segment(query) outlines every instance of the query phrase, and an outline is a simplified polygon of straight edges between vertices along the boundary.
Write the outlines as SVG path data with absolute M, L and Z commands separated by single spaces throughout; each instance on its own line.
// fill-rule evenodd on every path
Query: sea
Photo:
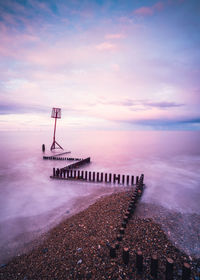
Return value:
M 140 203 L 139 216 L 153 219 L 160 224 L 174 245 L 192 257 L 200 258 L 200 141 L 200 131 L 111 131 L 71 130 L 66 129 L 65 131 L 57 131 L 56 141 L 63 147 L 64 151 L 59 149 L 51 152 L 52 136 L 51 131 L 6 131 L 0 132 L 0 151 L 1 155 L 0 166 L 0 264 L 8 262 L 10 258 L 20 254 L 20 249 L 48 231 L 62 220 L 86 208 L 100 197 L 106 195 L 123 190 L 125 186 L 119 185 L 68 181 L 51 179 L 53 167 L 64 167 L 70 163 L 66 161 L 43 160 L 43 155 L 48 156 L 68 151 L 72 152 L 63 156 L 68 157 L 91 157 L 91 162 L 82 168 L 85 170 L 138 176 L 144 173 L 145 190 Z M 46 150 L 42 153 L 42 144 L 45 144 Z

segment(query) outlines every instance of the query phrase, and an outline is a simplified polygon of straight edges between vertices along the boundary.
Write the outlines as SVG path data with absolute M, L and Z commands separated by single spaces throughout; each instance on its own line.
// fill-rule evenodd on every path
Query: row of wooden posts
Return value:
M 63 179 L 70 180 L 68 179 L 75 180 L 80 180 L 84 181 L 97 182 L 112 183 L 116 184 L 116 183 L 124 185 L 134 185 L 134 176 L 108 173 L 99 172 L 82 170 L 66 169 L 68 170 L 56 168 L 58 169 L 53 168 L 53 176 L 50 177 L 52 178 Z M 136 180 L 135 184 L 138 184 L 139 180 L 139 176 L 136 176 Z
M 84 159 L 78 158 L 74 158 L 64 157 L 50 156 L 43 156 L 43 159 L 48 160 L 62 160 L 77 161 L 81 161 Z
M 116 238 L 118 240 L 113 244 L 115 245 L 110 246 L 110 257 L 112 258 L 116 258 L 117 254 L 117 250 L 120 246 L 120 242 L 123 238 L 125 233 L 125 229 L 136 208 L 136 206 L 143 192 L 144 186 L 143 181 L 144 177 L 143 173 L 139 179 L 134 192 L 131 198 L 128 209 L 125 213 L 122 223 Z M 157 279 L 158 273 L 158 260 L 157 255 L 152 255 L 151 257 L 150 272 L 151 276 L 155 279 Z M 166 262 L 165 277 L 166 280 L 172 280 L 173 278 L 173 273 L 174 261 L 170 258 L 166 258 Z M 141 251 L 140 250 L 136 252 L 136 268 L 137 272 L 141 274 L 144 272 L 143 255 Z M 182 280 L 189 280 L 190 278 L 191 272 L 191 268 L 189 264 L 188 263 L 184 263 L 182 269 Z M 122 255 L 122 259 L 124 264 L 127 265 L 129 264 L 129 252 L 130 252 L 129 248 L 124 247 L 123 250 Z

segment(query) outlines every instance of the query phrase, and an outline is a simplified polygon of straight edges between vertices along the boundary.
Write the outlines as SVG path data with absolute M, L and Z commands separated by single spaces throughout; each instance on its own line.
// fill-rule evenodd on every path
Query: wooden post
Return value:
M 122 175 L 122 183 L 124 186 L 125 180 L 125 175 Z
M 129 175 L 127 175 L 127 185 L 129 185 Z
M 182 280 L 189 280 L 190 279 L 191 271 L 191 267 L 188 263 L 184 263 L 182 269 Z
M 69 177 L 69 170 L 66 170 L 66 173 L 68 179 Z
M 110 256 L 111 258 L 115 258 L 116 256 L 116 250 L 115 246 L 111 246 L 110 249 Z
M 126 264 L 126 266 L 129 262 L 129 249 L 128 248 L 124 248 L 123 251 L 123 256 L 122 256 L 124 264 Z
M 64 178 L 66 178 L 66 170 L 65 169 L 63 170 Z
M 95 181 L 95 172 L 93 172 L 93 181 Z
M 136 254 L 136 267 L 138 272 L 141 273 L 143 272 L 143 256 L 141 251 L 138 251 Z
M 113 177 L 113 182 L 115 185 L 116 179 L 116 174 L 114 174 Z
M 80 179 L 80 170 L 78 170 L 78 173 L 77 178 Z
M 96 181 L 99 182 L 99 172 L 97 172 L 97 176 Z
M 136 176 L 136 186 L 138 184 L 139 178 L 140 177 Z
M 110 172 L 109 177 L 109 183 L 113 182 L 112 181 L 112 174 Z
M 85 180 L 87 180 L 88 174 L 87 170 L 86 172 L 85 170 Z
M 172 280 L 173 278 L 173 263 L 174 263 L 172 259 L 171 258 L 167 258 L 166 261 L 166 280 Z
M 56 171 L 54 167 L 53 169 L 53 177 L 57 176 L 56 175 Z
M 42 151 L 45 152 L 45 144 L 42 144 Z
M 117 183 L 118 182 L 119 185 L 120 183 L 120 175 L 119 173 L 117 177 L 116 178 Z
M 107 184 L 107 173 L 105 173 L 105 181 Z
M 76 178 L 76 170 L 74 170 L 74 172 L 73 177 Z
M 156 255 L 152 255 L 151 260 L 151 268 L 150 272 L 152 277 L 156 279 L 157 279 L 158 264 L 158 260 Z
M 91 181 L 91 171 L 89 171 L 89 181 Z
M 101 177 L 100 181 L 103 182 L 103 173 L 101 171 Z
M 82 169 L 81 174 L 81 179 L 84 179 L 84 171 Z
M 134 176 L 132 176 L 131 179 L 131 184 L 133 187 L 134 183 Z

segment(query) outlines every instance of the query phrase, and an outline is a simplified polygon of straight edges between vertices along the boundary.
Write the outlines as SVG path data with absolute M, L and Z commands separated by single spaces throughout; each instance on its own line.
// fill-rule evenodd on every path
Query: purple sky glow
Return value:
M 53 126 L 50 117 L 52 107 L 62 107 L 62 119 L 58 124 L 64 128 L 100 129 L 133 130 L 200 130 L 200 0 L 168 0 L 164 1 L 144 0 L 67 0 L 47 1 L 29 0 L 25 1 L 13 0 L 0 1 L 0 130 L 48 129 Z

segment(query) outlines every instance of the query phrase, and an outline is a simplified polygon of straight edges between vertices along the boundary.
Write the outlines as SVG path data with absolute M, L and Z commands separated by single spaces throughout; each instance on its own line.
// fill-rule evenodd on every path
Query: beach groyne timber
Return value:
M 189 257 L 172 245 L 159 225 L 153 222 L 152 219 L 141 219 L 136 215 L 132 215 L 127 224 L 124 236 L 120 242 L 116 253 L 116 257 L 112 258 L 109 255 L 110 246 L 114 245 L 110 242 L 116 240 L 116 236 L 121 227 L 122 220 L 130 204 L 130 200 L 134 193 L 134 189 L 127 192 L 118 192 L 100 199 L 83 211 L 63 221 L 49 232 L 46 239 L 41 244 L 25 255 L 21 255 L 15 258 L 9 263 L 0 268 L 0 278 L 5 280 L 12 279 L 72 279 L 135 279 L 139 280 L 150 279 L 156 279 L 150 275 L 151 263 L 151 258 L 155 258 L 155 266 L 158 262 L 157 279 L 164 280 L 166 271 L 166 258 L 174 259 L 173 272 L 174 279 L 181 280 L 185 263 L 187 263 L 191 269 L 191 279 L 198 279 L 197 260 L 191 261 Z M 137 256 L 139 251 L 142 252 L 142 274 L 137 267 Z M 128 264 L 124 263 L 128 260 Z
M 57 168 L 53 168 L 53 172 L 52 176 L 49 177 L 53 179 L 70 180 L 75 180 L 87 182 L 106 183 L 110 183 L 129 186 L 133 186 L 138 184 L 139 180 L 139 176 L 129 175 L 125 175 L 108 173 L 92 171 L 82 170 L 75 170 L 70 168 L 73 164 L 68 168 L 60 168 L 62 169 Z M 142 173 L 142 183 L 144 179 L 144 176 Z

